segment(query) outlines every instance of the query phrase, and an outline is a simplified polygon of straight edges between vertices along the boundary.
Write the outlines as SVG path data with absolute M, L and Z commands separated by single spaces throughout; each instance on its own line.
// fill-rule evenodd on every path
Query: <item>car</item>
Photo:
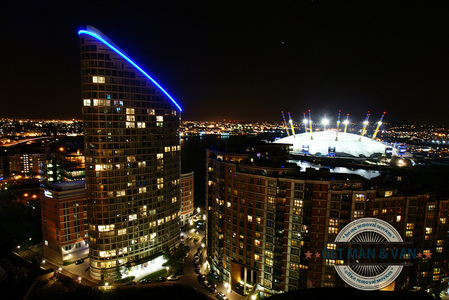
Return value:
M 84 261 L 84 259 L 80 259 L 74 262 L 76 263 L 74 264 L 78 265 L 83 263 Z
M 218 292 L 217 296 L 216 297 L 220 300 L 227 300 L 227 296 L 221 292 Z
M 128 281 L 128 282 L 124 284 L 126 285 L 134 285 L 137 283 L 134 281 Z
M 200 270 L 198 266 L 195 268 L 195 273 L 198 274 L 200 273 Z
M 201 274 L 199 274 L 198 277 L 197 277 L 200 282 L 204 282 L 205 280 L 205 276 Z
M 144 278 L 140 280 L 140 283 L 143 284 L 151 283 L 151 280 L 146 278 Z
M 165 282 L 166 281 L 166 277 L 158 277 L 156 280 L 156 281 L 161 282 Z
M 174 277 L 170 277 L 166 280 L 171 281 L 176 281 L 181 279 L 177 276 L 172 276 Z
M 208 288 L 212 285 L 208 282 L 210 281 L 204 280 L 203 283 L 204 286 Z
M 184 237 L 185 236 L 181 235 L 181 239 L 184 239 Z
M 216 294 L 217 292 L 218 294 L 218 291 L 215 287 L 215 286 L 212 285 L 208 287 L 209 291 Z

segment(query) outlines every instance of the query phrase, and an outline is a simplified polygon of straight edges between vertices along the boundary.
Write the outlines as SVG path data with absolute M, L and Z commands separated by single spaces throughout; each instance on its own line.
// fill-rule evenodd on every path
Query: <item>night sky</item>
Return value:
M 384 121 L 389 122 L 449 124 L 449 4 L 445 1 L 276 1 L 64 1 L 21 1 L 5 0 L 0 3 L 1 104 L 0 117 L 53 118 L 81 118 L 81 109 L 78 30 L 90 25 L 97 27 L 122 49 L 169 92 L 183 108 L 183 120 L 234 120 L 282 122 L 281 110 L 290 111 L 294 120 L 302 119 L 302 114 L 310 109 L 315 121 L 325 113 L 334 121 L 339 109 L 353 121 L 362 121 L 369 109 L 372 120 L 379 118 L 383 111 L 387 112 Z

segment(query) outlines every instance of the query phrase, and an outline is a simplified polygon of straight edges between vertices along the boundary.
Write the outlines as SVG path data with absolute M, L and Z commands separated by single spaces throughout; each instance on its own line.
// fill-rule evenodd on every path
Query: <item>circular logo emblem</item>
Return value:
M 375 253 L 375 248 L 366 249 L 366 247 L 375 247 L 384 244 L 398 244 L 403 242 L 402 238 L 394 227 L 382 220 L 375 218 L 362 218 L 353 221 L 345 226 L 339 233 L 335 239 L 335 243 L 340 245 L 347 244 L 351 258 L 350 262 L 335 265 L 335 269 L 342 279 L 349 285 L 355 288 L 363 290 L 378 290 L 384 288 L 392 283 L 399 276 L 404 266 L 400 264 L 391 264 L 379 262 L 372 262 L 376 259 L 366 260 L 366 253 Z

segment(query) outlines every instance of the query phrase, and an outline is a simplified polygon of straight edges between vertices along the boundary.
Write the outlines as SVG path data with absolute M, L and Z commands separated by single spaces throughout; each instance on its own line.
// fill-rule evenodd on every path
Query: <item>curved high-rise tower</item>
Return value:
M 180 145 L 178 133 L 181 108 L 169 94 L 118 47 L 96 28 L 88 26 L 85 30 L 79 30 L 81 49 L 81 76 L 86 166 L 86 188 L 88 204 L 89 242 L 90 269 L 91 276 L 96 279 L 107 279 L 115 276 L 118 267 L 146 267 L 167 249 L 171 249 L 180 242 Z

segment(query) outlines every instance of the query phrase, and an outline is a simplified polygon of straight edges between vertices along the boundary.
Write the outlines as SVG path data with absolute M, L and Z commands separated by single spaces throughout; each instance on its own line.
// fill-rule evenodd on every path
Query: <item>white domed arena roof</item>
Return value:
M 391 148 L 391 147 L 367 137 L 362 137 L 359 135 L 341 132 L 338 133 L 338 140 L 336 140 L 336 131 L 318 131 L 313 133 L 313 139 L 311 139 L 310 132 L 293 135 L 274 141 L 274 143 L 293 144 L 292 154 L 300 154 L 304 153 L 303 149 L 307 149 L 308 145 L 308 153 L 311 155 L 329 155 L 329 147 L 335 147 L 335 152 L 336 156 L 370 157 L 371 155 L 380 154 L 385 154 L 386 148 Z M 393 155 L 396 155 L 396 149 L 393 149 Z

